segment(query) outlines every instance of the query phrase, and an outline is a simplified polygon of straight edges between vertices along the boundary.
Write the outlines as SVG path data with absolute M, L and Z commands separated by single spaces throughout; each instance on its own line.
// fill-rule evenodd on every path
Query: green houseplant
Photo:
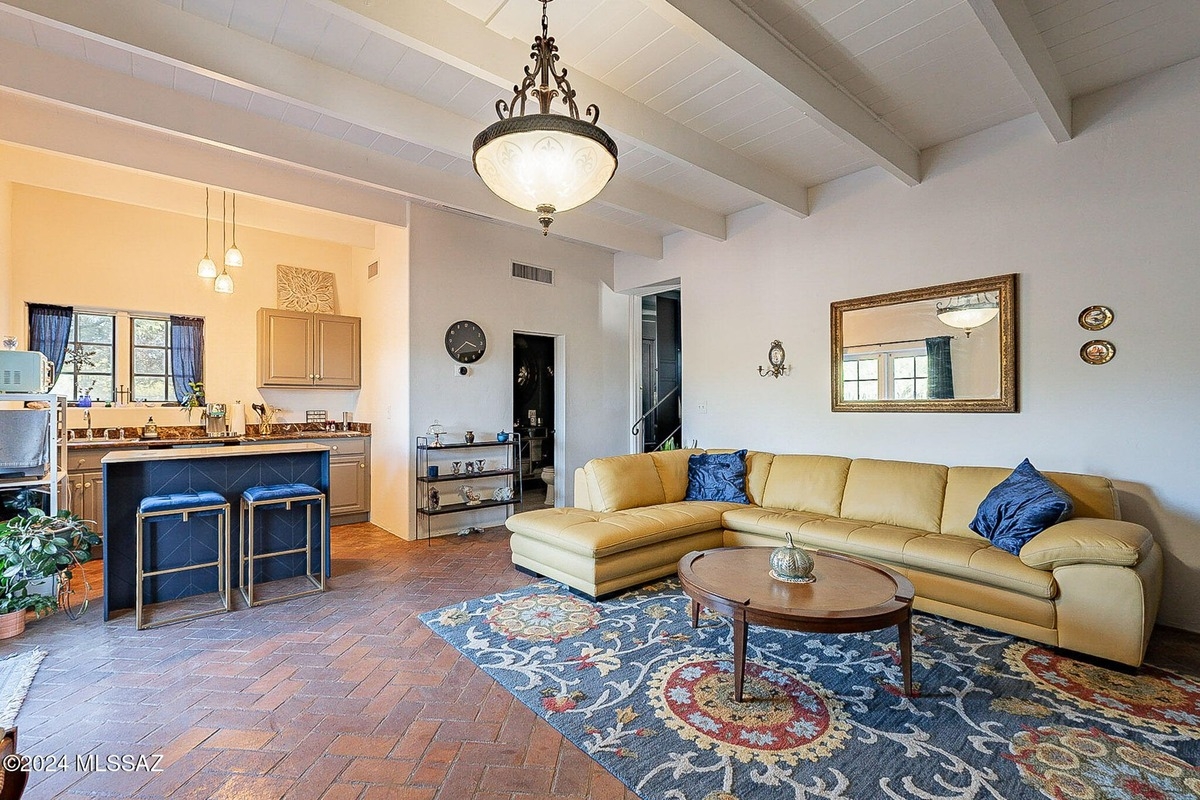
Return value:
M 29 508 L 10 519 L 0 522 L 0 630 L 13 637 L 23 631 L 26 612 L 32 611 L 40 615 L 54 610 L 58 603 L 57 598 L 30 591 L 31 584 L 62 574 L 62 579 L 70 580 L 73 568 L 91 559 L 91 548 L 100 544 L 100 538 L 89 526 L 88 522 L 64 510 L 52 516 L 36 508 Z

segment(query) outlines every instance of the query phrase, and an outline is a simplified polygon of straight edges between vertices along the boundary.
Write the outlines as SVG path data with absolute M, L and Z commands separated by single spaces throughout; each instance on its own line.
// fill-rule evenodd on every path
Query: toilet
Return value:
M 553 467 L 545 467 L 541 472 L 541 477 L 547 486 L 545 505 L 551 506 L 555 506 L 555 491 L 554 487 L 555 477 L 555 472 Z

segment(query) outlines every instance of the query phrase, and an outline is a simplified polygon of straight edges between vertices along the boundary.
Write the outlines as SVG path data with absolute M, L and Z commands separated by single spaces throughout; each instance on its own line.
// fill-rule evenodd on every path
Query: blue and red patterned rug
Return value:
M 1200 798 L 1200 682 L 1148 666 L 1133 676 L 1085 663 L 1005 635 L 919 614 L 914 618 L 914 699 L 902 696 L 895 628 L 870 633 L 820 636 L 751 627 L 747 650 L 746 703 L 732 701 L 731 627 L 717 616 L 702 614 L 700 629 L 690 627 L 689 602 L 673 578 L 601 603 L 586 602 L 549 581 L 424 614 L 424 622 L 645 800 L 797 800 L 847 798 L 979 799 L 1080 798 L 1134 800 Z

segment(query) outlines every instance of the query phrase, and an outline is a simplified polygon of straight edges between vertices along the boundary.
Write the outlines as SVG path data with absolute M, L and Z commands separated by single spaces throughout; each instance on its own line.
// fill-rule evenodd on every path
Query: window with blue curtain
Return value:
M 204 329 L 204 319 L 171 315 L 170 320 L 170 343 L 173 386 L 176 400 L 182 403 L 190 391 L 189 383 L 203 381 Z
M 42 352 L 54 366 L 56 377 L 61 373 L 65 360 L 74 311 L 72 307 L 29 303 L 29 349 Z

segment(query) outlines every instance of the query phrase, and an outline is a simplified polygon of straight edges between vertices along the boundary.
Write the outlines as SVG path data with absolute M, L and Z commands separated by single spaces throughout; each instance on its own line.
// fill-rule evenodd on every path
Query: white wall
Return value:
M 13 324 L 11 295 L 12 281 L 11 254 L 12 190 L 12 184 L 8 181 L 0 179 L 0 335 L 19 334 Z
M 612 291 L 612 256 L 606 251 L 414 205 L 411 210 L 411 373 L 410 422 L 413 435 L 423 434 L 435 419 L 454 433 L 453 440 L 460 441 L 463 430 L 473 429 L 480 441 L 512 426 L 513 359 L 512 338 L 515 331 L 561 337 L 555 374 L 565 388 L 565 402 L 557 403 L 559 418 L 555 460 L 560 503 L 570 503 L 573 469 L 593 457 L 627 452 L 629 372 L 629 299 Z M 470 367 L 470 377 L 457 377 L 443 343 L 449 325 L 464 318 L 480 323 L 488 339 L 486 355 Z M 555 286 L 545 286 L 512 278 L 512 261 L 554 269 Z M 474 520 L 463 514 L 436 518 L 445 531 L 471 524 L 497 524 L 502 517 L 480 512 Z M 445 483 L 442 490 L 452 494 L 459 484 Z M 478 456 L 499 457 L 499 451 L 489 451 Z
M 1037 118 L 1027 117 L 937 148 L 926 154 L 926 176 L 911 189 L 873 169 L 813 190 L 811 218 L 801 220 L 762 208 L 737 215 L 723 244 L 684 234 L 671 237 L 664 264 L 618 256 L 618 286 L 682 275 L 685 436 L 709 447 L 740 446 L 783 452 L 829 453 L 959 464 L 1014 465 L 1027 456 L 1041 469 L 1103 474 L 1118 483 L 1124 517 L 1148 525 L 1166 552 L 1166 582 L 1159 622 L 1200 632 L 1200 418 L 1194 408 L 1200 389 L 1200 316 L 1194 307 L 1200 294 L 1200 140 L 1200 59 L 1075 101 L 1076 138 L 1054 145 Z M 834 414 L 830 411 L 828 325 L 830 301 L 1010 272 L 1019 272 L 1020 414 Z M 773 338 L 781 338 L 795 367 L 787 378 L 764 381 L 755 372 Z M 1093 303 L 1112 306 L 1116 322 L 1099 335 L 1084 330 L 1075 321 L 1080 310 Z M 1079 359 L 1079 346 L 1091 338 L 1111 338 L 1118 353 L 1109 365 L 1091 367 Z M 707 414 L 696 414 L 697 402 L 707 402 Z
M 362 330 L 362 365 L 363 385 L 355 418 L 372 424 L 372 502 L 371 522 L 402 537 L 409 529 L 412 512 L 412 474 L 410 461 L 412 433 L 409 427 L 409 237 L 407 229 L 381 225 L 376 230 L 374 250 L 354 250 L 354 276 L 361 300 Z M 368 265 L 375 261 L 379 264 L 378 276 L 370 281 L 366 276 Z

